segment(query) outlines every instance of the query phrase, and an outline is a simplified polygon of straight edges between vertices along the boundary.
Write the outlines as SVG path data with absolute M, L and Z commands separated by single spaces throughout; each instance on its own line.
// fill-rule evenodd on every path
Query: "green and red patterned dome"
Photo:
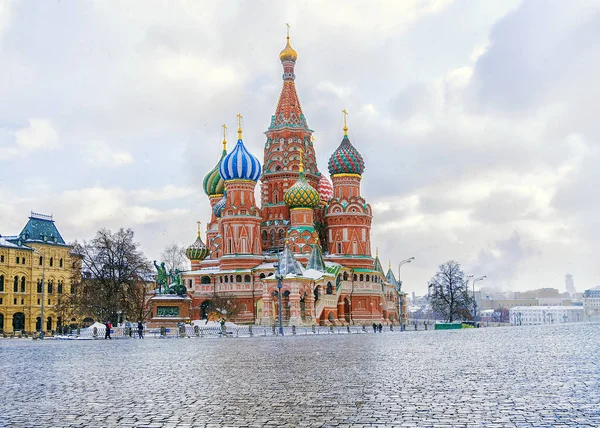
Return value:
M 221 162 L 227 154 L 226 145 L 226 141 L 224 138 L 223 143 L 223 148 L 222 155 L 215 167 L 206 175 L 203 181 L 203 188 L 205 192 L 208 196 L 221 196 L 224 192 L 224 181 L 221 176 L 219 170 Z
M 210 250 L 204 243 L 201 238 L 200 226 L 200 222 L 198 222 L 198 232 L 196 241 L 192 244 L 186 249 L 186 257 L 191 261 L 203 261 L 210 254 Z
M 353 174 L 362 175 L 365 168 L 365 164 L 361 155 L 351 143 L 346 133 L 340 145 L 331 156 L 328 163 L 328 168 L 330 175 L 345 174 Z
M 284 203 L 290 208 L 314 208 L 319 206 L 320 202 L 320 195 L 318 191 L 307 182 L 304 173 L 304 168 L 302 160 L 300 162 L 300 170 L 299 177 L 295 184 L 286 191 L 284 195 Z

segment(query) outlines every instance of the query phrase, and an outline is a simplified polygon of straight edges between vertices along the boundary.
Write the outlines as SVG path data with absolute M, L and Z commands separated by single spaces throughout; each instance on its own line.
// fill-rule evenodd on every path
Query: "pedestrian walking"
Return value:
M 377 333 L 377 328 L 378 328 L 376 323 L 373 323 L 372 326 L 374 333 Z
M 141 320 L 139 320 L 138 323 L 137 328 L 138 326 L 138 334 L 140 339 L 143 339 L 143 331 L 144 327 Z
M 378 329 L 379 333 L 382 333 L 383 327 L 384 326 L 380 323 L 379 322 Z
M 110 334 L 112 327 L 112 323 L 111 325 L 110 321 L 106 321 L 105 324 L 105 335 L 104 339 L 112 339 Z

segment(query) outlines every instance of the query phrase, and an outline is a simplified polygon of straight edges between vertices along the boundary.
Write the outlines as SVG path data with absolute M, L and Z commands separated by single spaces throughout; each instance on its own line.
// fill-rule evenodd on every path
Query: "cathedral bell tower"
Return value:
M 304 164 L 304 178 L 313 188 L 317 189 L 321 175 L 318 171 L 315 152 L 311 136 L 313 131 L 309 129 L 295 88 L 295 67 L 298 56 L 295 50 L 290 46 L 289 25 L 286 44 L 279 56 L 283 69 L 283 83 L 275 113 L 272 117 L 269 128 L 265 133 L 267 140 L 265 144 L 261 196 L 263 221 L 262 226 L 262 244 L 264 250 L 277 251 L 283 249 L 287 232 L 291 225 L 290 210 L 284 201 L 284 195 L 290 187 L 296 183 L 300 174 L 300 158 L 298 154 L 302 151 L 305 155 Z
M 262 249 L 260 238 L 261 210 L 255 205 L 254 190 L 261 173 L 261 166 L 257 158 L 248 152 L 242 140 L 241 115 L 238 115 L 238 140 L 234 149 L 221 160 L 219 172 L 225 183 L 226 196 L 223 205 L 218 213 L 220 217 L 219 224 L 219 231 L 222 238 L 222 256 L 220 260 L 220 266 L 222 270 L 248 268 L 258 265 L 262 260 Z
M 365 166 L 362 156 L 351 143 L 348 136 L 348 129 L 346 119 L 347 113 L 344 109 L 344 136 L 340 145 L 329 159 L 328 167 L 333 185 L 333 196 L 326 209 L 328 250 L 329 254 L 337 258 L 339 257 L 344 265 L 357 268 L 372 268 L 374 262 L 371 257 L 370 234 L 372 215 L 371 207 L 361 195 L 360 190 L 360 184 Z

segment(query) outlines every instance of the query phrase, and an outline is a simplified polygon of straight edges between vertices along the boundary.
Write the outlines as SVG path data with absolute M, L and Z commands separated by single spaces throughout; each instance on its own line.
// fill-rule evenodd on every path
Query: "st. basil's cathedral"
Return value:
M 222 153 L 215 166 L 204 178 L 203 187 L 212 208 L 212 214 L 206 230 L 206 245 L 202 240 L 200 230 L 196 241 L 186 251 L 193 269 L 181 275 L 191 301 L 190 319 L 204 319 L 211 302 L 217 296 L 235 296 L 242 309 L 232 322 L 274 325 L 278 318 L 278 299 L 281 291 L 283 320 L 285 325 L 336 325 L 398 322 L 399 300 L 398 284 L 390 268 L 385 273 L 378 256 L 372 257 L 370 234 L 373 209 L 361 194 L 361 182 L 366 163 L 348 137 L 345 110 L 342 142 L 329 159 L 328 168 L 331 181 L 318 168 L 313 138 L 296 91 L 294 70 L 298 55 L 291 45 L 288 33 L 286 46 L 279 55 L 283 68 L 283 84 L 275 112 L 267 129 L 263 163 L 245 147 L 238 114 L 238 139 L 232 150 L 228 153 L 225 132 Z M 261 180 L 261 205 L 255 201 L 255 185 Z M 283 277 L 280 290 L 276 276 Z

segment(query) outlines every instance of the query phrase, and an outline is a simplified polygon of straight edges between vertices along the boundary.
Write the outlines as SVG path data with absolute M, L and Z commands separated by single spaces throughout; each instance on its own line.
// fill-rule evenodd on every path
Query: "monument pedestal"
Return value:
M 188 296 L 180 296 L 173 294 L 163 294 L 152 297 L 149 301 L 151 308 L 151 318 L 148 324 L 148 328 L 157 328 L 161 327 L 172 328 L 176 328 L 181 323 L 185 323 L 191 321 L 191 303 L 192 299 Z

